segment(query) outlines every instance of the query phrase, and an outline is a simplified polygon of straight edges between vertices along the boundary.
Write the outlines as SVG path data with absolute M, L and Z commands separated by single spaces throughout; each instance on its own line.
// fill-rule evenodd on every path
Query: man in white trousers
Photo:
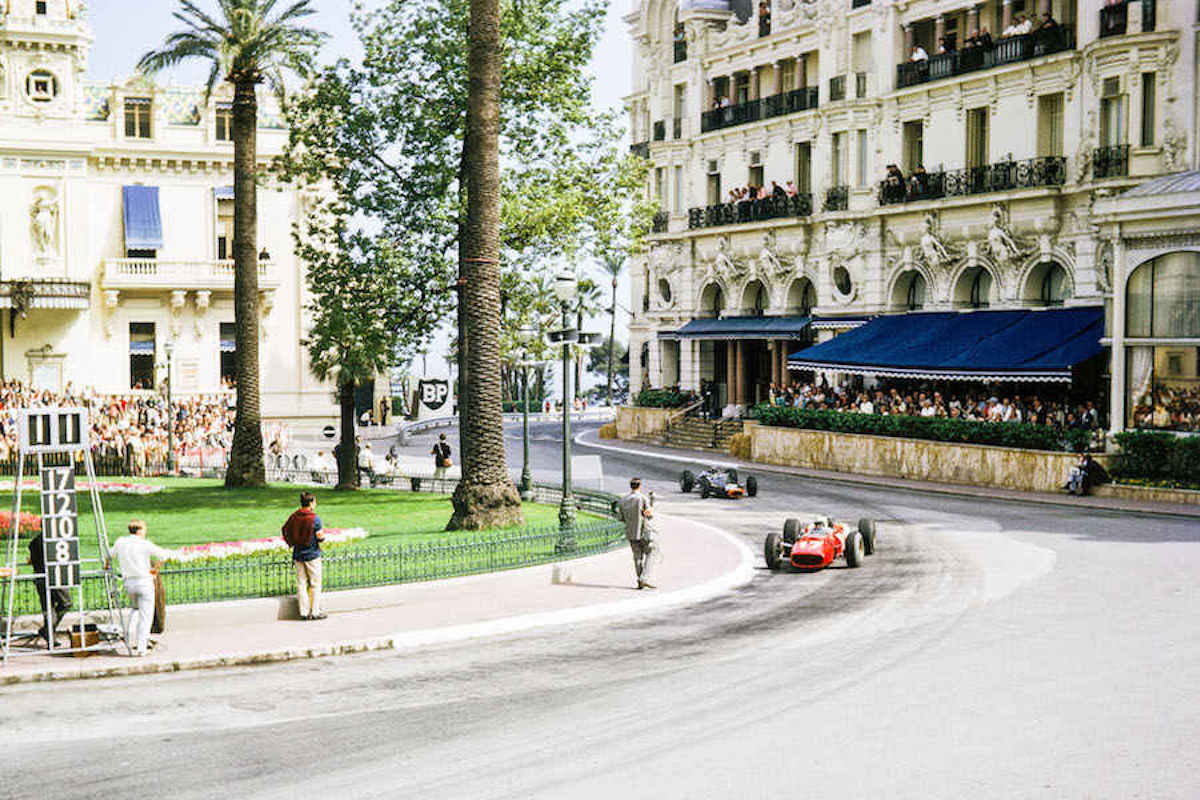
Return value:
M 156 545 L 147 539 L 147 527 L 144 520 L 134 518 L 128 525 L 128 535 L 120 537 L 114 544 L 111 552 L 119 564 L 126 592 L 130 599 L 133 610 L 129 628 L 129 642 L 136 656 L 143 656 L 147 653 L 149 635 L 154 613 L 155 601 L 154 570 L 159 562 L 174 557 L 174 553 Z M 106 568 L 112 566 L 110 561 Z

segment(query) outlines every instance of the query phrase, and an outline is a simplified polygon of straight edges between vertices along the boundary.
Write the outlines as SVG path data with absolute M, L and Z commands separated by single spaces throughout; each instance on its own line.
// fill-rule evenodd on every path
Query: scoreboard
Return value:
M 47 584 L 51 588 L 62 588 L 78 586 L 80 582 L 80 560 L 77 506 L 74 465 L 59 467 L 42 467 L 40 474 L 43 543 Z

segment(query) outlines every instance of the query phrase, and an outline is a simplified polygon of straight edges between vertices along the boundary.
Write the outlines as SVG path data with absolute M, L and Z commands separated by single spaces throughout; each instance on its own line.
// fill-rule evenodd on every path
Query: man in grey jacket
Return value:
M 625 524 L 627 538 L 631 547 L 637 580 L 637 589 L 656 588 L 648 580 L 650 556 L 655 547 L 650 530 L 645 522 L 653 516 L 653 508 L 649 498 L 641 492 L 641 478 L 635 477 L 630 480 L 631 491 L 620 500 L 618 508 L 621 521 Z

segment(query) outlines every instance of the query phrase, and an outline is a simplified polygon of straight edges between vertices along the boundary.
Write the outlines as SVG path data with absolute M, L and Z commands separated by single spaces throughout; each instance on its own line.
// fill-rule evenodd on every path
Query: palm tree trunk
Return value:
M 613 390 L 614 356 L 615 320 L 617 297 L 617 279 L 614 275 L 612 282 L 612 293 L 610 309 L 610 334 L 608 344 L 607 387 L 607 401 L 610 408 L 613 406 Z
M 256 182 L 255 178 L 257 109 L 254 83 L 251 78 L 236 81 L 233 108 L 234 172 L 234 272 L 236 407 L 235 427 L 225 481 L 226 488 L 261 486 L 266 484 L 262 439 L 259 377 L 259 310 L 256 227 Z
M 446 529 L 479 529 L 520 524 L 522 517 L 519 495 L 508 473 L 504 443 L 500 374 L 499 201 L 499 128 L 501 65 L 499 0 L 471 0 L 469 31 L 469 101 L 465 143 L 465 169 L 467 192 L 467 210 L 464 233 L 459 242 L 461 284 L 459 294 L 469 346 L 465 358 L 469 381 L 464 402 L 460 402 L 460 428 L 462 478 L 453 496 L 454 513 Z

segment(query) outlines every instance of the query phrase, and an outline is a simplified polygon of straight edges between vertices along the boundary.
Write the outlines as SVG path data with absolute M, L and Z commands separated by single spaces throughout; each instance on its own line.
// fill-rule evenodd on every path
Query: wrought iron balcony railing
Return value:
M 903 88 L 931 81 L 1024 61 L 1062 51 L 1075 49 L 1075 33 L 1073 29 L 1061 26 L 997 40 L 991 47 L 971 47 L 935 55 L 924 61 L 902 63 L 897 66 L 897 88 Z
M 835 186 L 827 190 L 824 205 L 824 211 L 843 211 L 848 209 L 849 191 L 849 187 L 844 185 L 839 186 Z
M 666 137 L 666 127 L 665 120 L 662 120 L 653 122 L 653 133 L 652 138 L 654 142 L 664 141 Z
M 912 175 L 901 185 L 885 180 L 880 183 L 878 198 L 880 206 L 957 196 L 962 196 L 1017 189 L 1064 185 L 1066 178 L 1066 158 L 1057 156 L 1019 160 L 1010 160 L 982 166 Z
M 694 229 L 753 222 L 780 218 L 808 216 L 812 214 L 812 194 L 803 193 L 792 196 L 772 196 L 751 201 L 747 200 L 699 207 L 689 209 L 688 220 L 688 229 Z
M 657 233 L 662 233 L 668 231 L 669 215 L 667 211 L 657 211 L 652 218 L 652 232 Z
M 1093 151 L 1093 178 L 1100 179 L 1118 177 L 1124 177 L 1128 175 L 1128 162 L 1130 145 L 1125 144 L 1098 148 Z
M 687 57 L 687 44 L 686 39 L 678 39 L 673 42 L 674 52 L 674 63 L 680 63 L 686 61 Z
M 649 142 L 640 142 L 631 144 L 630 151 L 633 155 L 643 158 L 649 158 Z
M 762 119 L 818 108 L 818 90 L 815 86 L 792 90 L 760 99 L 752 100 L 704 112 L 701 116 L 701 133 L 758 121 Z
M 768 118 L 796 112 L 818 108 L 818 90 L 816 86 L 797 89 L 767 97 L 762 101 L 764 106 L 762 116 Z

